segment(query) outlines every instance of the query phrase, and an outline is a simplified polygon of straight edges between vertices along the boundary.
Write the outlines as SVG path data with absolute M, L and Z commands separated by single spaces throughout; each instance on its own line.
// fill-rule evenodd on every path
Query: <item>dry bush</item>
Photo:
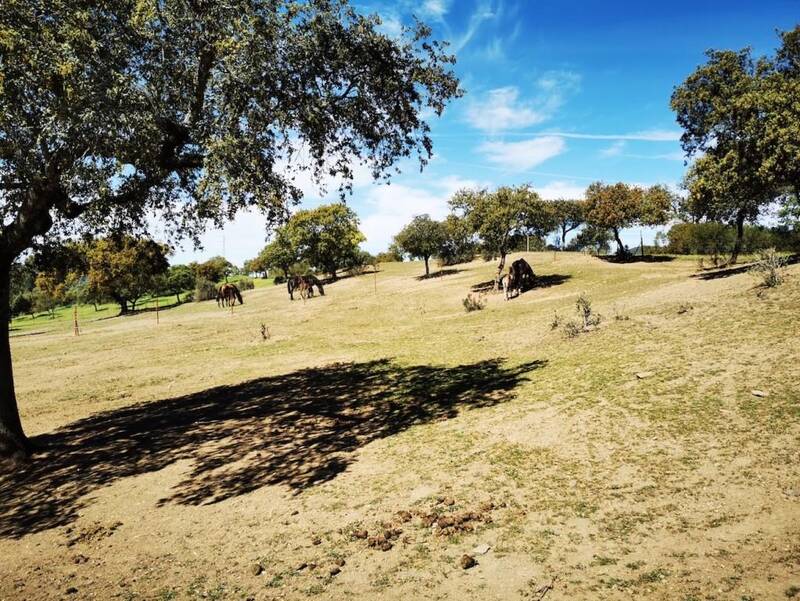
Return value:
M 761 286 L 768 288 L 776 287 L 784 282 L 784 269 L 787 263 L 786 258 L 777 254 L 774 248 L 770 248 L 759 253 L 758 258 L 754 265 L 750 268 L 750 272 L 761 280 Z
M 469 293 L 466 298 L 462 300 L 466 312 L 470 312 L 484 309 L 486 305 L 486 298 L 484 294 L 475 294 Z

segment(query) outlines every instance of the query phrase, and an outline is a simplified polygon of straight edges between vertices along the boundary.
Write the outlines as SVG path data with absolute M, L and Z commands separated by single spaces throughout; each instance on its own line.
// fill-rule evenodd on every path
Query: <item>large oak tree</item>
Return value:
M 704 218 L 729 222 L 736 226 L 737 234 L 730 261 L 735 263 L 742 246 L 745 221 L 754 221 L 766 206 L 776 199 L 784 201 L 800 190 L 800 27 L 781 34 L 781 45 L 774 57 L 754 59 L 749 48 L 741 50 L 708 51 L 706 63 L 698 67 L 672 94 L 671 105 L 683 130 L 682 145 L 688 157 L 699 157 L 687 174 L 686 186 L 689 191 L 688 211 L 695 219 Z
M 432 150 L 428 126 L 420 116 L 425 108 L 438 114 L 461 91 L 449 65 L 454 60 L 421 23 L 398 39 L 382 34 L 379 17 L 359 15 L 345 0 L 270 1 L 264 0 L 99 0 L 3 0 L 0 23 L 0 456 L 29 454 L 30 444 L 22 429 L 14 389 L 8 333 L 10 268 L 15 259 L 37 242 L 80 230 L 137 231 L 155 214 L 167 224 L 169 234 L 196 238 L 208 222 L 220 224 L 247 206 L 263 211 L 272 223 L 286 216 L 287 205 L 302 195 L 294 182 L 299 170 L 307 170 L 316 181 L 337 175 L 346 190 L 355 163 L 366 163 L 375 177 L 388 177 L 398 158 L 416 154 L 424 165 Z

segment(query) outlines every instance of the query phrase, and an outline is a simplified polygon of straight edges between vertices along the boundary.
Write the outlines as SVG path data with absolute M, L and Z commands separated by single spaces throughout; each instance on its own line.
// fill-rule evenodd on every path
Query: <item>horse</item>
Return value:
M 503 287 L 506 301 L 511 299 L 512 295 L 517 296 L 522 292 L 529 289 L 533 286 L 535 275 L 531 267 L 524 259 L 520 258 L 512 263 L 506 275 L 503 279 Z
M 229 306 L 234 306 L 238 299 L 239 304 L 243 304 L 243 299 L 239 290 L 234 284 L 226 283 L 220 286 L 217 292 L 217 304 L 222 307 Z
M 515 273 L 515 277 L 519 282 L 519 287 L 523 292 L 533 287 L 534 283 L 535 275 L 530 265 L 522 257 L 513 262 L 511 266 Z
M 325 295 L 323 286 L 320 280 L 310 273 L 309 275 L 301 276 L 297 275 L 287 278 L 287 290 L 290 296 L 290 300 L 294 300 L 293 292 L 296 290 L 300 291 L 301 284 L 305 286 L 305 296 L 313 296 L 313 286 L 316 286 L 321 296 Z
M 502 283 L 505 299 L 506 300 L 511 300 L 513 292 L 516 292 L 515 296 L 518 296 L 520 292 L 519 281 L 512 266 L 510 266 L 508 272 L 502 279 Z

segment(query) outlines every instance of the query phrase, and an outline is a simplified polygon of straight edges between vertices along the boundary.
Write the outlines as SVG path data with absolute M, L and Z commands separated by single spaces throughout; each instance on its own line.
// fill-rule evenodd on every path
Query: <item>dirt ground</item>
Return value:
M 492 277 L 493 265 L 477 261 L 422 280 L 420 263 L 384 264 L 380 271 L 331 283 L 324 296 L 290 302 L 283 287 L 252 290 L 232 313 L 211 303 L 187 304 L 161 313 L 158 327 L 152 314 L 86 322 L 78 339 L 69 330 L 19 334 L 12 342 L 23 423 L 43 452 L 25 470 L 0 477 L 0 599 L 534 599 L 630 599 L 725 600 L 800 599 L 800 265 L 789 267 L 784 285 L 762 291 L 748 272 L 700 273 L 689 259 L 617 264 L 577 254 L 525 254 L 539 277 L 535 288 L 510 301 L 488 293 L 484 310 L 465 313 L 463 297 Z M 578 319 L 574 302 L 583 292 L 601 324 L 569 338 L 564 323 Z

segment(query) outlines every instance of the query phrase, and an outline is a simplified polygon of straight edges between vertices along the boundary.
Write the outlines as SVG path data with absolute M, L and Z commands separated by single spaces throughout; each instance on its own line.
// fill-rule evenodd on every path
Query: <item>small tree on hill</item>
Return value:
M 620 230 L 637 225 L 660 225 L 667 222 L 672 204 L 672 195 L 664 186 L 655 186 L 645 189 L 620 182 L 610 186 L 596 181 L 588 187 L 586 194 L 586 221 L 593 226 L 610 230 L 618 246 L 617 253 L 621 256 L 627 252 L 620 237 Z
M 33 305 L 35 310 L 41 312 L 49 312 L 51 319 L 55 317 L 55 309 L 66 302 L 66 293 L 67 289 L 64 282 L 59 281 L 54 272 L 37 273 L 33 294 Z
M 366 239 L 358 228 L 359 220 L 354 211 L 342 203 L 334 203 L 307 210 L 297 211 L 282 229 L 291 248 L 296 249 L 300 259 L 306 261 L 313 267 L 329 274 L 332 279 L 336 279 L 337 270 L 353 263 L 359 252 L 359 244 Z
M 554 228 L 553 212 L 528 185 L 516 187 L 502 187 L 493 192 L 483 189 L 458 191 L 450 202 L 451 208 L 455 211 L 460 212 L 480 238 L 485 259 L 490 260 L 495 257 L 500 257 L 495 280 L 496 288 L 505 265 L 506 255 L 513 249 L 514 234 L 545 235 Z
M 165 247 L 151 240 L 125 236 L 117 239 L 109 238 L 97 240 L 88 245 L 87 255 L 89 287 L 94 294 L 111 298 L 120 305 L 120 314 L 125 314 L 134 309 L 138 299 L 153 290 L 156 276 L 166 273 L 169 267 Z
M 175 265 L 170 267 L 168 273 L 166 274 L 165 289 L 176 296 L 177 303 L 181 303 L 180 294 L 185 291 L 194 289 L 196 280 L 195 272 L 187 265 Z
M 427 214 L 414 217 L 412 221 L 403 228 L 394 238 L 394 242 L 402 252 L 414 258 L 423 259 L 425 266 L 425 276 L 430 275 L 429 258 L 440 252 L 445 239 L 445 233 L 443 225 L 439 222 L 432 220 Z
M 567 234 L 581 226 L 585 221 L 585 202 L 581 200 L 570 200 L 558 199 L 550 203 L 553 208 L 554 216 L 556 222 L 560 233 L 560 247 L 562 250 L 566 248 L 566 238 Z
M 196 278 L 202 278 L 217 283 L 227 280 L 228 276 L 234 273 L 235 268 L 233 264 L 223 257 L 219 256 L 215 256 L 202 263 L 192 265 Z

